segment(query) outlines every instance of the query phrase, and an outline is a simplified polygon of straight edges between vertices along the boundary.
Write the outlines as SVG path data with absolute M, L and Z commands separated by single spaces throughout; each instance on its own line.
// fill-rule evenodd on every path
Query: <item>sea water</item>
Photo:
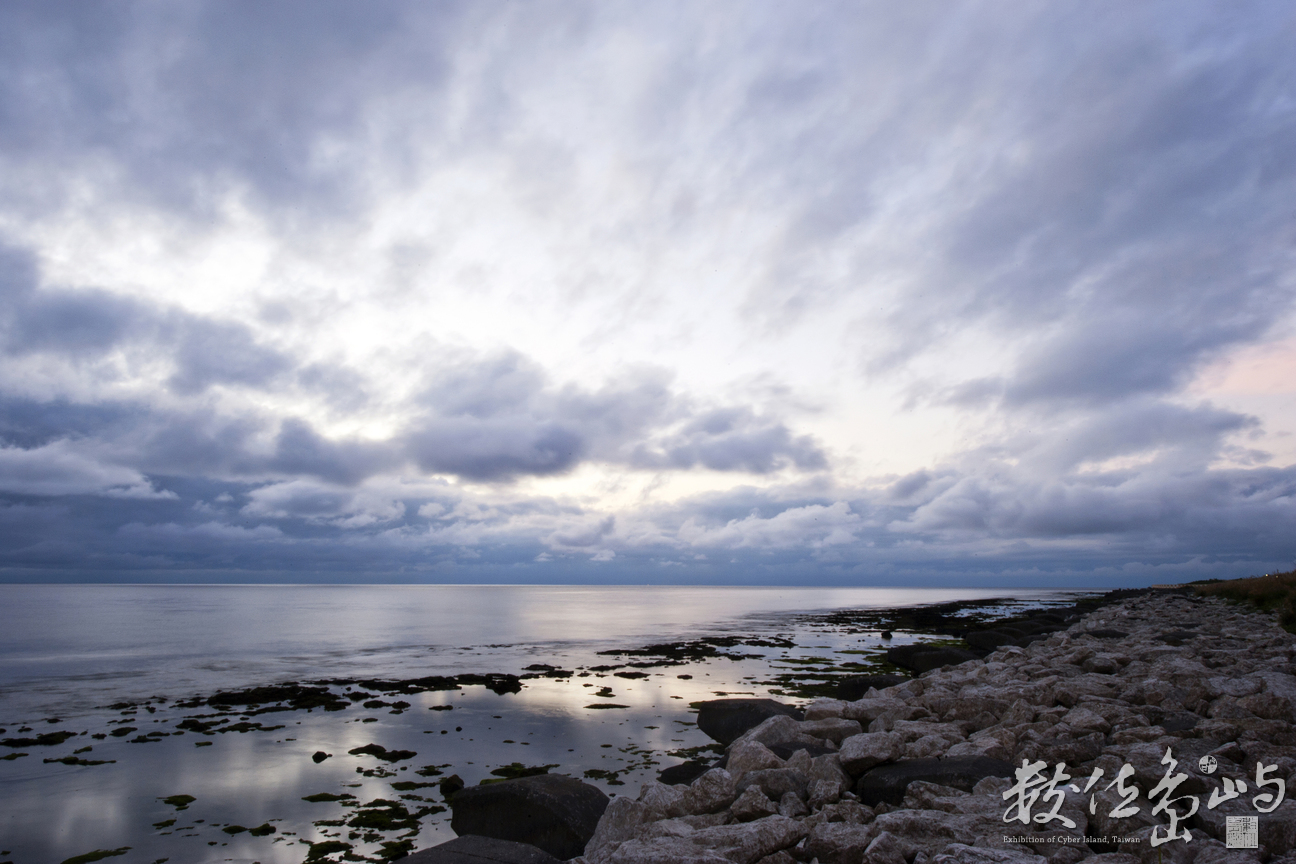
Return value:
M 96 850 L 126 850 L 110 862 L 252 862 L 294 864 L 321 855 L 322 843 L 349 844 L 351 854 L 376 857 L 406 836 L 416 850 L 452 838 L 448 810 L 422 816 L 418 833 L 356 829 L 344 824 L 365 802 L 391 801 L 413 812 L 445 806 L 434 783 L 454 772 L 471 786 L 508 765 L 543 766 L 590 781 L 611 795 L 637 793 L 638 785 L 710 741 L 696 729 L 690 703 L 723 695 L 779 696 L 770 672 L 823 667 L 882 651 L 880 637 L 823 625 L 813 614 L 840 609 L 888 608 L 1010 595 L 1003 591 L 966 589 L 628 587 L 622 586 L 3 586 L 0 596 L 0 740 L 65 730 L 77 735 L 57 745 L 0 748 L 0 854 L 0 862 L 57 862 Z M 289 681 L 372 677 L 390 679 L 469 673 L 519 674 L 539 663 L 577 672 L 566 678 L 531 678 L 519 692 L 498 694 L 480 686 L 404 696 L 409 707 L 256 715 L 263 728 L 242 734 L 176 734 L 175 722 L 199 712 L 172 703 L 221 691 Z M 590 668 L 626 662 L 606 651 L 727 634 L 773 643 L 739 648 L 743 659 L 700 658 L 627 677 Z M 371 744 L 418 753 L 393 764 L 347 752 Z M 1072 599 L 1068 592 L 1014 590 L 1015 601 L 1047 605 Z M 169 733 L 144 743 L 107 733 L 125 728 Z M 316 793 L 351 796 L 334 803 L 301 800 Z M 177 794 L 196 799 L 182 811 L 164 800 Z M 275 829 L 262 837 L 231 829 L 264 825 Z M 103 764 L 70 766 L 53 760 L 74 757 Z

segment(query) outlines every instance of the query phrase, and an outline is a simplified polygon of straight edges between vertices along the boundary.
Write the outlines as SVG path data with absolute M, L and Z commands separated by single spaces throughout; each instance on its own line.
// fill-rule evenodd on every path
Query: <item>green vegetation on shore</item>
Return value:
M 1247 604 L 1264 611 L 1277 613 L 1281 626 L 1287 631 L 1296 633 L 1296 570 L 1286 572 L 1232 580 L 1208 580 L 1190 583 L 1196 593 L 1203 596 L 1215 596 L 1241 603 Z

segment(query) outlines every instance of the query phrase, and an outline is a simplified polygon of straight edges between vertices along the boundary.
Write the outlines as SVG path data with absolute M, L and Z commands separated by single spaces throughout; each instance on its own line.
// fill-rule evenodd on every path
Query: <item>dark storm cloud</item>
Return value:
M 121 194 L 148 198 L 190 212 L 207 212 L 224 185 L 232 183 L 262 203 L 344 207 L 360 193 L 349 159 L 321 154 L 322 139 L 345 151 L 376 147 L 397 163 L 405 140 L 374 141 L 364 121 L 377 96 L 392 101 L 417 93 L 416 110 L 436 114 L 435 99 L 444 77 L 443 43 L 462 14 L 457 3 L 420 4 L 393 2 L 370 8 L 331 0 L 303 5 L 283 0 L 167 3 L 139 1 L 92 7 L 63 3 L 10 3 L 0 8 L 0 145 L 11 165 L 31 168 L 55 162 L 68 166 L 109 159 Z M 40 182 L 13 184 L 33 205 L 46 206 L 65 190 L 57 173 L 39 171 Z
M 809 436 L 795 436 L 778 420 L 756 417 L 749 408 L 730 407 L 701 411 L 672 393 L 661 373 L 645 372 L 589 392 L 572 387 L 551 389 L 540 369 L 514 352 L 490 358 L 473 358 L 438 373 L 438 382 L 421 397 L 431 410 L 405 437 L 406 445 L 422 470 L 456 474 L 470 479 L 493 480 L 528 474 L 540 476 L 565 472 L 586 459 L 651 468 L 685 470 L 701 465 L 714 470 L 770 473 L 790 464 L 807 471 L 827 466 L 819 445 Z
M 636 449 L 633 462 L 637 467 L 687 469 L 699 466 L 718 471 L 744 471 L 760 474 L 771 473 L 791 463 L 801 470 L 819 470 L 827 467 L 826 457 L 810 436 L 793 436 L 785 425 L 757 416 L 749 407 L 711 409 L 691 419 L 678 431 L 664 438 L 654 447 L 643 446 Z
M 10 445 L 77 436 L 82 459 L 107 459 L 144 473 L 184 474 L 207 471 L 222 477 L 311 477 L 349 485 L 412 463 L 420 470 L 487 482 L 564 473 L 587 460 L 684 470 L 699 464 L 715 470 L 768 473 L 791 463 L 802 469 L 820 469 L 827 463 L 817 445 L 809 436 L 795 436 L 778 420 L 755 417 L 749 409 L 723 408 L 700 412 L 672 391 L 663 373 L 647 371 L 596 390 L 554 386 L 540 367 L 515 352 L 486 355 L 443 352 L 430 362 L 430 385 L 415 400 L 421 411 L 406 429 L 388 441 L 330 440 L 299 418 L 252 412 L 221 412 L 207 404 L 69 404 L 67 400 L 11 399 L 0 429 Z M 7 302 L 0 312 L 1 350 L 16 357 L 37 354 L 72 362 L 98 359 L 122 349 L 152 362 L 169 361 L 173 369 L 167 383 L 178 397 L 194 397 L 215 385 L 279 392 L 295 386 L 318 390 L 336 405 L 340 391 L 363 396 L 362 380 L 355 373 L 314 363 L 301 369 L 293 357 L 259 341 L 248 326 L 93 290 L 41 285 L 32 256 L 8 246 L 0 249 L 0 287 Z M 89 479 L 73 489 L 91 491 Z M 66 488 L 18 485 L 17 489 Z

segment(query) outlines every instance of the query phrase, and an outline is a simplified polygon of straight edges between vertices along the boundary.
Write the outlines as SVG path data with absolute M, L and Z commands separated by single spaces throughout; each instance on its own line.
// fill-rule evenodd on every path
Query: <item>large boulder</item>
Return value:
M 916 672 L 921 673 L 948 665 L 956 665 L 971 660 L 981 659 L 976 653 L 963 649 L 948 647 L 936 647 L 921 643 L 898 646 L 886 650 L 885 659 L 896 666 Z
M 713 767 L 709 762 L 702 760 L 690 760 L 681 764 L 668 767 L 658 773 L 658 782 L 668 785 L 687 785 Z
M 700 730 L 721 744 L 727 746 L 743 734 L 771 717 L 778 716 L 787 716 L 797 720 L 803 719 L 803 713 L 792 706 L 769 699 L 728 699 L 703 701 L 699 706 L 697 724 Z
M 987 757 L 961 757 L 912 759 L 881 765 L 865 772 L 859 779 L 855 792 L 866 805 L 874 806 L 882 802 L 897 806 L 902 802 L 908 785 L 912 782 L 921 780 L 970 792 L 977 782 L 987 777 L 1013 777 L 1012 763 Z
M 900 675 L 886 674 L 877 674 L 873 675 L 857 675 L 839 679 L 837 686 L 837 699 L 849 702 L 855 701 L 863 697 L 869 689 L 881 690 L 903 683 L 909 679 Z
M 453 812 L 451 826 L 458 835 L 474 835 L 531 844 L 560 859 L 566 860 L 582 854 L 608 804 L 609 798 L 598 788 L 566 775 L 551 774 L 513 779 L 491 784 L 465 788 L 449 799 Z
M 841 765 L 848 773 L 857 776 L 878 765 L 894 761 L 903 755 L 905 747 L 903 734 L 892 732 L 877 732 L 857 735 L 844 740 L 838 755 Z
M 861 861 L 865 851 L 874 838 L 876 833 L 869 826 L 847 822 L 826 822 L 814 826 L 810 831 L 804 846 L 805 854 L 825 864 L 854 864 Z
M 476 835 L 466 835 L 431 848 L 416 852 L 402 859 L 407 864 L 559 864 L 559 859 L 536 847 L 527 844 Z

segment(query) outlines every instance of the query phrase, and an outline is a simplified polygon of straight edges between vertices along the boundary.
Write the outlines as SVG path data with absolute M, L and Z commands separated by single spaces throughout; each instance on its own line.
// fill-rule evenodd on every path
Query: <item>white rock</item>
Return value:
M 740 738 L 729 747 L 726 769 L 736 779 L 753 770 L 784 767 L 784 762 L 759 741 Z
M 862 733 L 863 729 L 857 720 L 838 718 L 830 718 L 800 723 L 798 732 L 814 737 L 829 740 L 839 745 L 842 740 L 850 736 Z
M 805 721 L 811 721 L 842 717 L 848 703 L 841 700 L 825 698 L 813 700 L 805 710 Z
M 779 809 L 777 805 L 768 798 L 758 786 L 749 786 L 731 805 L 730 810 L 735 818 L 741 822 L 748 822 L 775 814 Z
M 612 800 L 601 816 L 593 836 L 586 845 L 584 854 L 587 864 L 603 864 L 622 842 L 633 838 L 640 827 L 644 824 L 646 807 L 642 802 L 626 798 L 619 797 Z
M 639 801 L 646 807 L 644 821 L 653 821 L 681 815 L 688 812 L 686 800 L 687 790 L 678 786 L 662 784 L 656 781 L 650 781 L 642 786 Z
M 695 813 L 713 813 L 727 808 L 736 798 L 738 794 L 733 776 L 724 769 L 714 768 L 699 776 L 684 794 L 684 804 L 686 812 Z
M 904 753 L 904 737 L 900 734 L 888 732 L 876 732 L 852 736 L 843 741 L 838 755 L 841 765 L 849 774 L 858 775 L 875 766 L 898 759 Z

